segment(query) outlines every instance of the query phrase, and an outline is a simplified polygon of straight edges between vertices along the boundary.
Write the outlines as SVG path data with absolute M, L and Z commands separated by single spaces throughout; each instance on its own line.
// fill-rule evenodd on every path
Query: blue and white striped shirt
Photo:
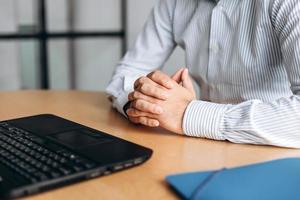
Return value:
M 300 0 L 222 0 L 218 1 L 206 0 L 160 0 L 153 10 L 142 32 L 139 36 L 133 48 L 129 50 L 116 69 L 111 82 L 107 89 L 108 93 L 114 97 L 113 105 L 121 112 L 124 104 L 128 101 L 127 96 L 133 89 L 133 83 L 138 77 L 146 74 L 162 66 L 177 45 L 185 49 L 186 63 L 192 76 L 200 86 L 201 90 L 200 100 L 192 101 L 188 106 L 184 115 L 183 127 L 185 135 L 222 140 L 228 140 L 235 143 L 242 143 L 263 144 L 290 147 L 300 147 Z

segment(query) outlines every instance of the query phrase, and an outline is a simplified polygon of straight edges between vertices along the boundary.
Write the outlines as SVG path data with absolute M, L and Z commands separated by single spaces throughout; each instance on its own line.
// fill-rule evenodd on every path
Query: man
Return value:
M 218 140 L 227 140 L 237 143 L 261 144 L 300 148 L 300 0 L 160 0 L 153 10 L 142 32 L 139 36 L 134 46 L 125 56 L 117 68 L 107 91 L 112 97 L 114 106 L 134 123 L 140 123 L 150 127 L 160 126 L 175 133 Z M 185 50 L 186 64 L 194 80 L 199 84 L 201 91 L 201 100 L 196 100 L 194 90 L 187 69 L 181 69 L 171 77 L 159 71 L 154 71 L 163 65 L 177 44 Z

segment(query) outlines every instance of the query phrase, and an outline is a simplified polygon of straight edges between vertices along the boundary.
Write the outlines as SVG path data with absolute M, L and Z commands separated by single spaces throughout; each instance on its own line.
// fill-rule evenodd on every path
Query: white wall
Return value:
M 121 40 L 117 39 L 106 38 L 102 39 L 92 39 L 78 40 L 75 44 L 76 82 L 77 89 L 92 90 L 104 90 L 112 75 L 114 66 L 121 56 Z M 121 0 L 77 0 L 77 3 L 75 11 L 76 15 L 75 22 L 75 29 L 83 31 L 86 30 L 95 30 L 99 31 L 112 30 L 119 31 L 121 28 L 121 17 L 120 12 L 121 4 Z
M 121 57 L 120 51 L 121 43 L 118 39 L 89 39 L 79 39 L 72 45 L 75 47 L 74 52 L 76 74 L 75 81 L 78 89 L 91 90 L 104 90 L 113 72 L 114 67 Z M 1 65 L 0 84 L 0 88 L 16 88 L 20 87 L 19 80 L 22 79 L 22 85 L 26 88 L 36 88 L 38 85 L 38 77 L 36 76 L 37 60 L 36 53 L 38 45 L 32 42 L 24 42 L 18 45 L 14 43 L 6 44 L 0 42 L 0 51 L 9 52 L 10 57 L 4 53 L 0 54 L 0 59 L 6 61 Z M 79 31 L 94 30 L 120 30 L 120 0 L 72 0 L 76 15 L 74 21 L 74 28 Z M 60 39 L 50 41 L 49 46 L 50 60 L 50 73 L 51 87 L 57 89 L 67 89 L 70 87 L 69 74 L 71 64 L 69 61 L 70 51 L 68 50 L 70 46 L 70 41 Z M 16 30 L 19 25 L 31 25 L 36 24 L 34 12 L 35 8 L 34 0 L 0 0 L 0 29 Z M 129 33 L 128 38 L 129 46 L 133 44 L 135 40 L 150 12 L 152 7 L 157 0 L 128 0 L 128 27 Z M 48 18 L 49 22 L 48 27 L 51 31 L 64 31 L 69 29 L 67 13 L 70 0 L 48 0 Z M 184 66 L 184 59 L 182 50 L 177 49 L 166 66 L 165 71 L 170 74 L 174 72 L 178 68 Z M 3 83 L 8 74 L 14 77 L 8 85 Z M 22 64 L 21 76 L 18 69 L 21 62 Z M 9 19 L 9 22 L 2 19 Z
M 121 43 L 119 39 L 103 38 L 87 38 L 74 41 L 74 59 L 76 75 L 75 78 L 76 88 L 86 90 L 104 90 L 112 75 L 114 66 L 117 63 L 121 56 Z M 120 0 L 112 0 L 108 1 L 102 0 L 73 0 L 74 11 L 76 14 L 74 21 L 74 29 L 78 31 L 99 31 L 112 30 L 116 31 L 120 30 Z M 52 88 L 61 89 L 66 89 L 70 87 L 70 82 L 68 73 L 71 64 L 68 59 L 70 55 L 68 48 L 70 45 L 70 41 L 62 40 L 55 40 L 50 43 L 50 47 L 51 85 Z M 49 18 L 49 29 L 53 31 L 62 31 L 69 30 L 67 14 L 68 5 L 66 0 L 52 0 L 47 2 L 50 9 L 48 14 Z

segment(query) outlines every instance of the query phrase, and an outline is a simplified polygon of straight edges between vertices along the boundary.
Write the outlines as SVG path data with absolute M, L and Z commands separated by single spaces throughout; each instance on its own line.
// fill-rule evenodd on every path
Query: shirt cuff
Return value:
M 124 108 L 124 106 L 128 101 L 128 94 L 131 92 L 125 92 L 121 93 L 118 97 L 113 99 L 113 107 L 115 108 L 122 114 L 127 118 L 128 117 L 124 111 L 123 106 Z
M 138 77 L 141 77 L 138 75 L 134 75 L 132 76 L 126 76 L 121 79 L 118 79 L 113 82 L 107 87 L 106 91 L 108 94 L 112 96 L 112 104 L 114 108 L 115 108 L 122 114 L 126 117 L 128 117 L 124 111 L 123 107 L 128 101 L 128 94 L 134 90 L 133 88 L 134 82 Z
M 225 140 L 224 136 L 220 131 L 221 124 L 225 113 L 229 105 L 217 104 L 203 101 L 199 101 L 195 100 L 190 103 L 187 108 L 184 115 L 183 122 L 183 130 L 186 135 L 191 136 L 207 138 L 217 140 Z

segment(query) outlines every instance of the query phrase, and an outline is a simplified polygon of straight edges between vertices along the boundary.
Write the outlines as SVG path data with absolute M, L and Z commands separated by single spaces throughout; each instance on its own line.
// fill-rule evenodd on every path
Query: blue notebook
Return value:
M 300 199 L 300 158 L 289 158 L 278 160 L 228 169 L 222 169 L 214 171 L 198 172 L 173 175 L 166 177 L 167 181 L 176 192 L 184 199 L 211 200 L 285 200 L 285 199 L 289 200 Z

